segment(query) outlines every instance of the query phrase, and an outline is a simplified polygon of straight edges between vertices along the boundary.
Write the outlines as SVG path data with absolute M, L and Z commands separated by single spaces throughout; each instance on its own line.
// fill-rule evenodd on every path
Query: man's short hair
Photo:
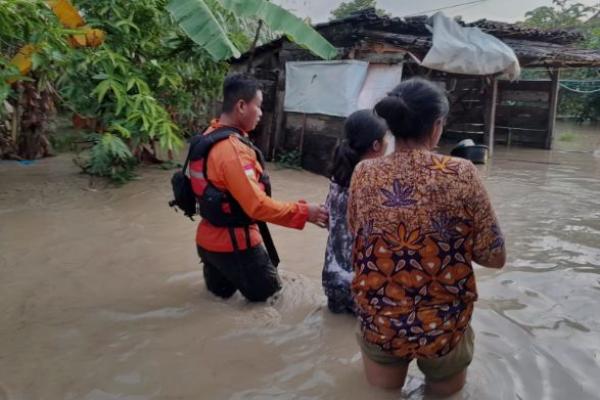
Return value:
M 254 78 L 248 75 L 242 74 L 236 74 L 226 77 L 223 87 L 223 99 L 222 112 L 227 113 L 232 112 L 239 100 L 243 100 L 246 102 L 250 102 L 256 95 L 260 89 L 258 81 Z

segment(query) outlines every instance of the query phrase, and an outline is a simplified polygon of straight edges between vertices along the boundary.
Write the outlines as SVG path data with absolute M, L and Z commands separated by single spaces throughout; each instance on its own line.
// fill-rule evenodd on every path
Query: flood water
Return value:
M 194 244 L 195 224 L 168 208 L 170 171 L 149 168 L 142 171 L 140 179 L 118 189 L 78 174 L 68 154 L 26 166 L 12 162 L 0 162 L 0 400 L 61 399 L 71 400 L 214 399 L 423 399 L 423 376 L 412 368 L 404 392 L 384 392 L 369 388 L 363 375 L 359 351 L 353 335 L 354 318 L 334 315 L 327 311 L 319 280 L 327 232 L 312 226 L 301 232 L 277 228 L 272 229 L 282 260 L 280 268 L 285 287 L 282 293 L 266 305 L 247 304 L 239 295 L 224 302 L 206 292 Z M 501 272 L 477 267 L 479 295 L 473 323 L 476 334 L 476 352 L 465 389 L 453 399 L 600 399 L 600 133 L 597 128 L 560 125 L 561 131 L 576 132 L 573 142 L 558 142 L 556 151 L 498 148 L 492 163 L 481 169 L 508 241 L 509 262 Z M 272 169 L 277 199 L 323 201 L 327 190 L 327 179 L 299 171 Z

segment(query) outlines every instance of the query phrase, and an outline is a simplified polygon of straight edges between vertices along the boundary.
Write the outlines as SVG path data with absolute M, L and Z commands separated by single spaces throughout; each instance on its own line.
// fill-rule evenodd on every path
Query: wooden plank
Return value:
M 312 114 L 292 113 L 286 113 L 285 132 L 285 148 L 287 151 L 294 150 L 301 150 L 303 168 L 319 174 L 328 175 L 331 167 L 333 151 L 343 133 L 344 118 L 329 116 Z
M 258 82 L 263 93 L 263 100 L 262 107 L 263 111 L 273 111 L 275 106 L 276 98 L 276 82 L 267 80 L 263 80 L 257 79 Z
M 383 52 L 367 50 L 359 50 L 354 53 L 354 59 L 365 61 L 370 63 L 383 64 L 397 64 L 403 62 L 407 56 L 405 52 L 401 51 L 397 52 Z
M 302 151 L 302 167 L 307 170 L 325 176 L 329 176 L 332 166 L 333 154 L 338 141 L 336 138 L 318 134 L 313 134 L 305 133 Z
M 496 142 L 500 142 L 508 144 L 508 140 L 510 135 L 510 144 L 525 145 L 538 148 L 543 148 L 545 143 L 546 131 L 544 130 L 536 130 L 512 128 L 496 126 Z
M 310 52 L 306 50 L 302 49 L 283 49 L 280 53 L 280 60 L 284 63 L 290 61 L 317 61 L 322 59 L 314 55 Z
M 477 78 L 472 78 L 474 79 L 457 79 L 456 81 L 455 90 L 470 90 L 468 91 L 477 90 L 481 90 L 481 79 Z
M 462 90 L 460 91 L 455 91 L 450 93 L 449 97 L 451 103 L 458 102 L 484 102 L 485 100 L 484 94 L 483 94 L 478 90 Z
M 255 130 L 251 135 L 252 140 L 255 144 L 261 151 L 264 155 L 268 154 L 269 146 L 271 138 L 271 127 L 272 113 L 268 112 L 265 112 Z
M 455 124 L 466 123 L 471 123 L 469 124 L 477 123 L 484 124 L 485 116 L 485 107 L 481 106 L 478 106 L 471 109 L 466 109 L 459 106 L 455 107 L 452 107 L 448 117 L 448 121 L 447 125 L 451 126 Z
M 547 103 L 549 103 L 550 95 L 548 91 L 528 91 L 509 90 L 505 91 L 500 91 L 499 96 L 499 102 L 502 103 L 511 101 L 512 102 L 528 102 L 540 104 L 543 106 L 547 107 Z
M 501 105 L 497 106 L 496 119 L 496 125 L 521 128 L 546 129 L 548 118 L 548 109 L 546 108 L 526 106 L 518 106 Z
M 496 121 L 496 113 L 498 93 L 498 82 L 496 78 L 491 78 L 491 82 L 489 86 L 489 91 L 487 101 L 485 117 L 485 137 L 486 143 L 489 149 L 489 154 L 490 158 L 493 154 L 494 148 L 494 133 Z
M 283 133 L 280 144 L 277 149 L 278 152 L 282 151 L 285 152 L 293 150 L 300 150 L 300 138 L 302 134 L 302 125 L 290 124 L 291 115 L 286 113 L 285 122 L 285 126 L 283 129 Z
M 552 84 L 550 92 L 550 103 L 548 117 L 548 131 L 546 136 L 545 145 L 545 149 L 551 149 L 555 130 L 556 117 L 558 104 L 558 98 L 560 86 L 559 85 L 560 73 L 560 69 L 555 69 L 550 72 L 551 74 Z
M 345 118 L 333 116 L 320 115 L 314 114 L 309 114 L 306 123 L 306 130 L 311 133 L 316 133 L 324 135 L 338 138 L 343 136 Z
M 278 80 L 278 75 L 277 70 L 266 69 L 264 68 L 259 68 L 255 67 L 253 74 L 255 78 L 261 80 L 270 81 L 274 83 Z
M 529 147 L 542 148 L 544 147 L 545 133 L 546 131 L 522 129 L 511 129 L 511 144 L 516 145 L 521 145 Z M 487 145 L 484 132 L 466 131 L 447 129 L 443 133 L 442 141 L 448 143 L 454 144 L 465 139 L 471 139 L 478 143 Z M 509 128 L 496 126 L 494 134 L 495 139 L 494 143 L 500 143 L 507 144 L 508 134 Z
M 308 132 L 312 134 L 317 134 L 334 137 L 341 137 L 343 134 L 343 129 L 345 118 L 339 117 L 315 114 L 307 114 L 288 112 L 287 115 L 288 116 L 286 125 L 289 127 L 298 129 L 303 128 Z
M 455 144 L 462 140 L 467 139 L 472 139 L 475 143 L 480 144 L 484 144 L 484 132 L 465 132 L 459 131 L 445 130 L 442 136 L 442 141 L 446 143 L 450 143 Z
M 548 91 L 551 86 L 551 81 L 547 80 L 536 80 L 520 81 L 512 82 L 503 80 L 499 82 L 499 91 L 509 91 L 513 90 L 524 91 Z
M 289 128 L 302 128 L 303 124 L 303 115 L 305 114 L 293 112 L 286 112 L 286 127 Z
M 274 159 L 276 154 L 279 150 L 279 148 L 283 141 L 284 128 L 285 122 L 284 102 L 285 96 L 285 68 L 281 68 L 277 72 L 276 90 L 275 101 L 273 108 L 274 116 L 272 123 L 273 123 L 272 133 L 273 137 L 271 141 L 271 146 L 268 157 L 270 160 Z
M 485 124 L 483 123 L 465 123 L 465 122 L 461 120 L 461 121 L 448 126 L 447 125 L 447 130 L 466 132 L 475 132 L 484 133 L 485 131 Z

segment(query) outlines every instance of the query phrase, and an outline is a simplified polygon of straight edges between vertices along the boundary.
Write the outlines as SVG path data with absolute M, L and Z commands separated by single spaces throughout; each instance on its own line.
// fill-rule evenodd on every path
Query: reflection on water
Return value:
M 227 301 L 217 300 L 205 291 L 193 243 L 195 225 L 167 208 L 169 171 L 146 170 L 141 179 L 117 190 L 97 183 L 91 191 L 88 179 L 78 174 L 67 156 L 42 161 L 30 166 L 0 162 L 0 262 L 2 299 L 0 317 L 0 399 L 340 399 L 399 399 L 399 394 L 369 389 L 362 374 L 360 355 L 353 335 L 354 319 L 327 313 L 319 281 L 326 233 L 311 226 L 303 232 L 274 228 L 274 234 L 281 253 L 284 291 L 265 305 L 248 304 L 238 295 Z M 594 128 L 582 128 L 574 142 L 557 141 L 556 151 L 498 148 L 492 162 L 481 169 L 503 225 L 510 253 L 508 267 L 501 271 L 477 269 L 480 296 L 473 323 L 476 333 L 476 352 L 465 390 L 454 399 L 600 399 L 600 309 L 597 304 L 600 292 L 600 135 Z M 327 180 L 304 172 L 273 171 L 277 198 L 322 201 L 327 191 Z M 423 378 L 413 366 L 401 398 L 423 399 Z

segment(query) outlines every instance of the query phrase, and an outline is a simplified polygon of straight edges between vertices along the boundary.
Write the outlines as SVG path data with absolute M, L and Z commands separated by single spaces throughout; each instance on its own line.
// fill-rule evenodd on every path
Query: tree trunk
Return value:
M 23 84 L 23 93 L 19 106 L 23 111 L 20 120 L 20 130 L 17 141 L 18 156 L 27 159 L 35 159 L 45 157 L 50 155 L 50 144 L 47 137 L 48 129 L 48 123 L 52 115 L 54 110 L 52 97 L 49 91 L 38 92 L 35 82 L 27 82 Z

